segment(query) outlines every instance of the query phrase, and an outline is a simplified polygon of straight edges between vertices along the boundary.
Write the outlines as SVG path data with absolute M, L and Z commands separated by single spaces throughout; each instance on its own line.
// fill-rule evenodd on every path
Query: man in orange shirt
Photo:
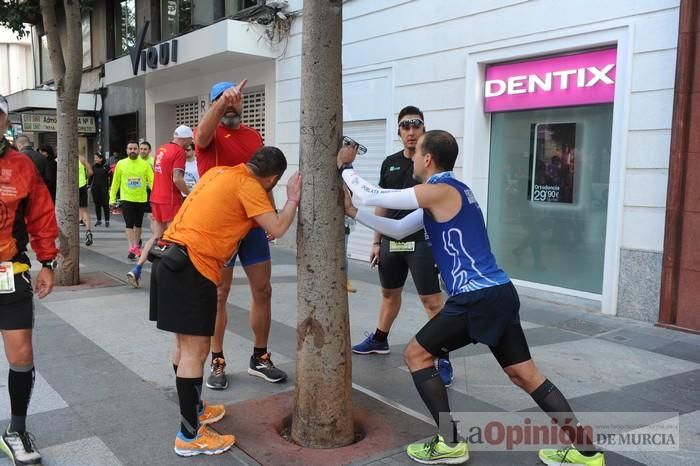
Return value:
M 256 130 L 241 123 L 243 104 L 242 90 L 248 81 L 244 80 L 237 85 L 229 82 L 216 83 L 211 90 L 210 97 L 212 104 L 199 123 L 195 135 L 196 155 L 200 177 L 214 166 L 232 166 L 247 162 L 255 151 L 263 146 L 262 138 Z M 249 282 L 252 296 L 250 322 L 253 334 L 253 353 L 250 358 L 248 373 L 271 382 L 280 382 L 286 379 L 286 373 L 274 366 L 267 348 L 271 324 L 271 254 L 265 230 L 258 225 L 254 225 L 241 243 L 237 256 L 240 260 Z M 221 270 L 221 280 L 218 286 L 218 310 L 216 327 L 211 346 L 212 354 L 211 373 L 206 381 L 207 388 L 224 389 L 229 385 L 224 369 L 226 364 L 223 352 L 224 337 L 227 324 L 227 300 L 231 286 L 236 255 Z
M 220 281 L 223 265 L 238 251 L 239 245 L 254 225 L 259 225 L 275 237 L 281 236 L 287 231 L 295 216 L 301 191 L 301 176 L 296 172 L 289 180 L 287 186 L 287 202 L 278 215 L 269 199 L 268 193 L 273 189 L 286 169 L 286 160 L 279 148 L 263 147 L 256 152 L 248 163 L 230 167 L 215 167 L 204 175 L 187 198 L 163 236 L 164 250 L 161 258 L 155 258 L 151 276 L 150 301 L 150 319 L 157 321 L 157 328 L 176 333 L 177 348 L 173 357 L 181 417 L 181 426 L 176 438 L 174 450 L 179 456 L 191 456 L 199 454 L 219 454 L 229 449 L 236 442 L 233 435 L 221 435 L 207 428 L 206 424 L 215 422 L 223 417 L 223 406 L 217 407 L 218 414 L 200 403 L 204 367 L 217 319 L 217 285 Z

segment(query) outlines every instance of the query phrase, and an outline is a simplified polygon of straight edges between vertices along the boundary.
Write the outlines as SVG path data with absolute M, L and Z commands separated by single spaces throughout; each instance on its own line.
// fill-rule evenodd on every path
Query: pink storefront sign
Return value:
M 608 49 L 563 56 L 509 64 L 489 66 L 486 70 L 486 78 L 484 90 L 485 112 L 494 112 L 541 108 L 587 105 L 612 102 L 614 98 L 617 49 Z

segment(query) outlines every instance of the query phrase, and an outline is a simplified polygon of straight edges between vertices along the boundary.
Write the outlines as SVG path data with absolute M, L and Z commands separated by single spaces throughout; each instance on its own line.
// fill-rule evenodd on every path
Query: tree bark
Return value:
M 80 240 L 78 220 L 78 101 L 82 76 L 82 34 L 81 17 L 79 0 L 63 0 L 65 15 L 66 31 L 63 39 L 59 36 L 56 13 L 57 0 L 40 0 L 40 6 L 49 49 L 49 57 L 53 68 L 56 93 L 56 108 L 58 125 L 56 214 L 59 230 L 59 246 L 60 252 L 55 279 L 56 285 L 75 285 L 79 283 L 79 244 Z
M 303 175 L 302 200 L 299 212 L 297 235 L 298 285 L 298 307 L 295 402 L 291 434 L 293 440 L 302 446 L 316 448 L 332 448 L 348 445 L 354 441 L 352 414 L 351 361 L 348 308 L 344 262 L 344 217 L 341 186 L 337 175 L 336 156 L 340 144 L 342 127 L 342 70 L 341 66 L 342 0 L 305 0 L 304 5 L 302 42 L 300 168 Z

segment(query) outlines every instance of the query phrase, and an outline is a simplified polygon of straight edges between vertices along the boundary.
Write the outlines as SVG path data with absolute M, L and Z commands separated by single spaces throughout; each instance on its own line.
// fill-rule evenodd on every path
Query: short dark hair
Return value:
M 38 152 L 45 152 L 47 153 L 49 158 L 53 159 L 56 157 L 55 154 L 53 147 L 47 144 L 41 144 L 37 149 Z
M 426 132 L 422 137 L 421 147 L 424 155 L 430 153 L 437 166 L 442 169 L 448 171 L 453 169 L 458 155 L 459 150 L 457 142 L 453 136 L 449 132 L 441 130 L 432 130 Z
M 131 140 L 127 142 L 126 147 L 127 147 L 132 144 L 134 144 L 138 146 L 140 145 L 138 141 L 132 140 Z
M 423 119 L 424 121 L 424 116 L 422 111 L 418 108 L 418 107 L 410 105 L 405 107 L 399 112 L 398 116 L 397 123 L 400 122 L 405 115 L 419 115 L 422 121 Z
M 152 147 L 150 143 L 149 142 L 144 140 L 145 141 L 143 141 L 138 145 L 147 145 L 149 149 L 149 151 L 150 151 Z
M 280 176 L 284 173 L 287 167 L 287 162 L 285 157 L 281 150 L 273 146 L 264 146 L 256 151 L 248 163 L 249 166 L 255 175 L 262 178 L 275 175 Z

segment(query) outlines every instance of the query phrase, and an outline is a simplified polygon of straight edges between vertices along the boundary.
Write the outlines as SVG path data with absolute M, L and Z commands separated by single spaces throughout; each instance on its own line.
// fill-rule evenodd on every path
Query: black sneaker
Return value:
M 110 227 L 110 221 L 108 220 L 106 221 L 105 222 L 105 227 L 108 228 Z
M 228 386 L 228 382 L 227 377 L 224 370 L 226 365 L 225 359 L 221 358 L 216 358 L 212 360 L 211 368 L 211 372 L 206 382 L 206 387 L 217 390 L 225 390 Z
M 94 225 L 96 227 L 102 225 L 102 222 L 99 220 L 97 220 Z
M 12 461 L 14 465 L 36 465 L 41 464 L 41 456 L 34 444 L 34 438 L 30 433 L 26 432 L 19 433 L 15 432 L 10 432 L 9 427 L 5 430 L 0 438 L 0 450 L 6 454 Z
M 85 245 L 87 246 L 91 246 L 93 243 L 93 235 L 91 231 L 92 230 L 87 230 L 86 235 L 86 240 Z
M 81 219 L 79 221 L 79 226 L 85 227 L 86 226 L 85 222 Z
M 271 355 L 269 352 L 260 357 L 251 356 L 250 363 L 248 370 L 248 374 L 262 378 L 269 382 L 274 383 L 284 381 L 288 375 L 285 372 L 275 367 L 271 360 Z

